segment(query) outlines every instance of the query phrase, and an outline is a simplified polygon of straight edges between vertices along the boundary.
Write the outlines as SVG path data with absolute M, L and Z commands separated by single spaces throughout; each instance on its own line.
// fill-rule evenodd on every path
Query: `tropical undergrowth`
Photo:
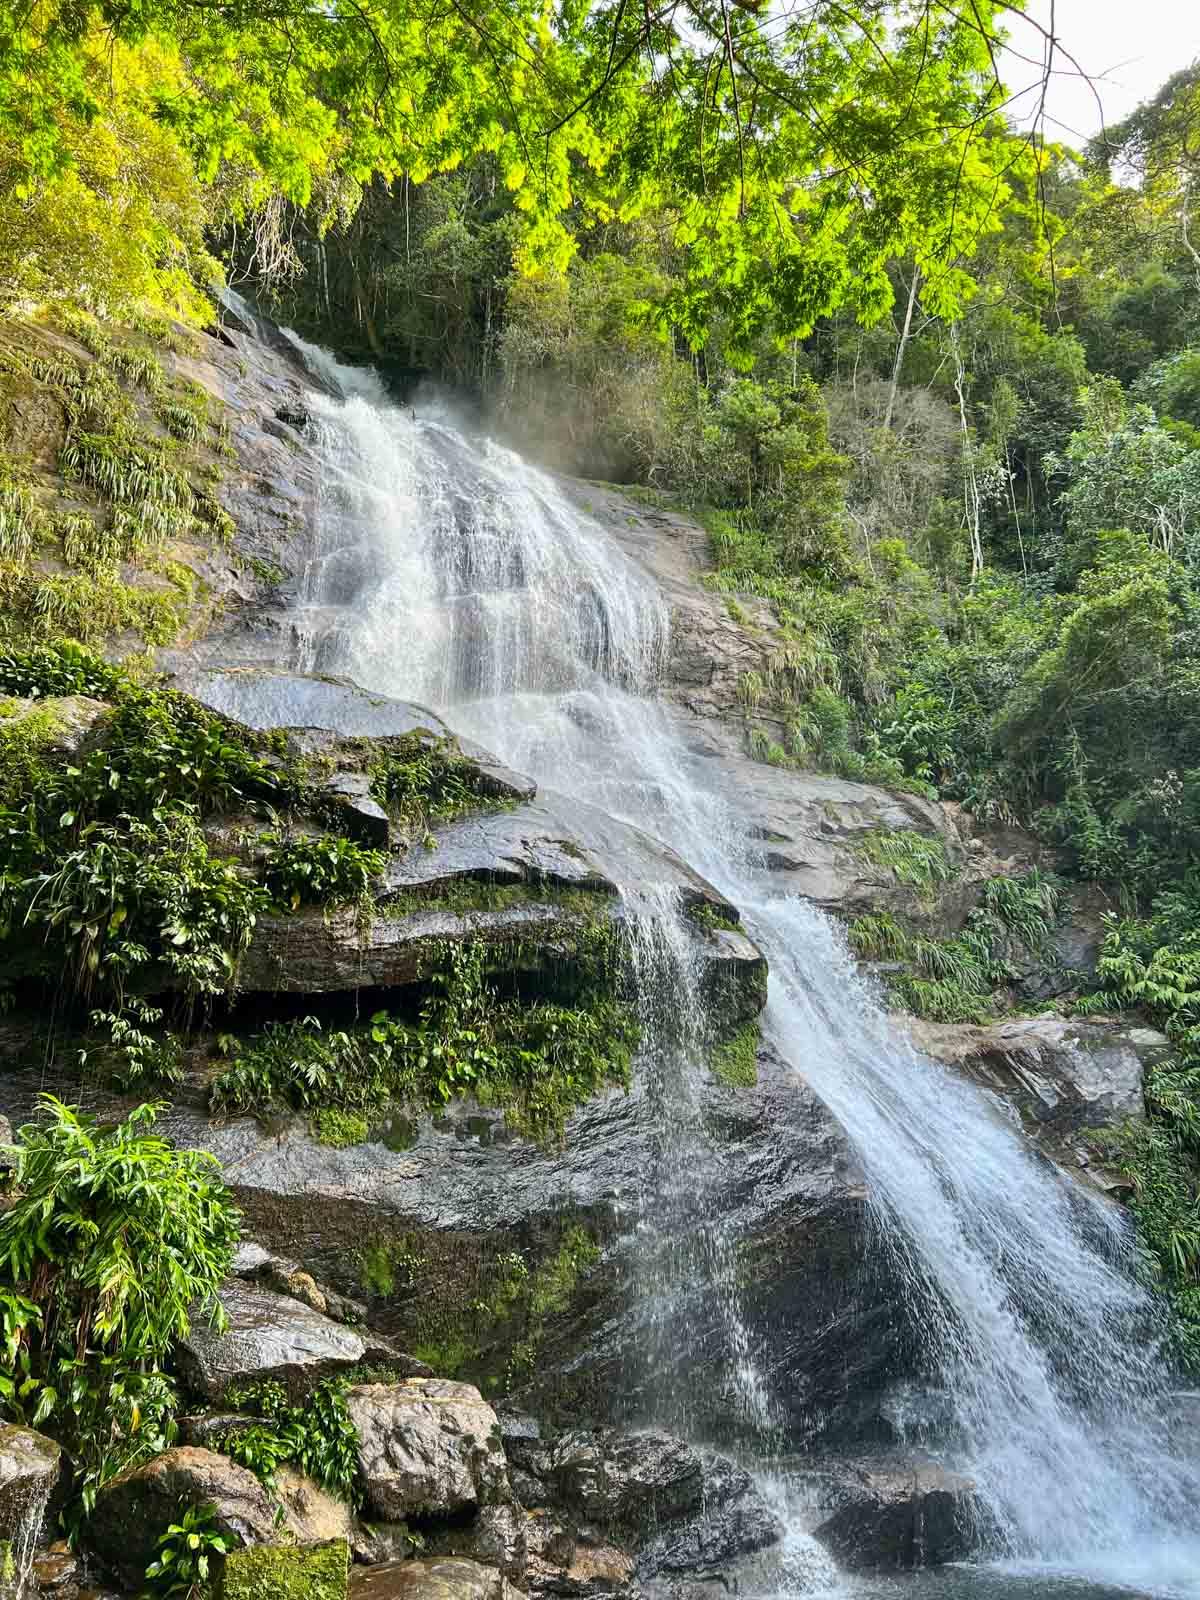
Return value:
M 430 950 L 429 993 L 416 1020 L 380 1010 L 366 1023 L 326 1029 L 314 1018 L 272 1024 L 261 1034 L 238 1047 L 236 1056 L 211 1086 L 211 1105 L 217 1113 L 269 1115 L 281 1109 L 307 1113 L 315 1135 L 332 1143 L 355 1143 L 388 1108 L 439 1109 L 458 1096 L 470 1094 L 483 1104 L 503 1107 L 513 1125 L 543 1139 L 558 1134 L 569 1112 L 609 1084 L 627 1085 L 639 1028 L 617 994 L 620 960 L 613 935 L 600 929 L 580 932 L 588 944 L 573 993 L 562 1001 L 504 998 L 488 976 L 488 949 L 482 942 L 440 943 Z
M 1032 961 L 1046 962 L 1061 902 L 1061 884 L 1035 868 L 1021 878 L 994 878 L 984 884 L 961 932 L 950 938 L 932 938 L 884 910 L 857 918 L 849 928 L 849 940 L 856 956 L 885 966 L 887 991 L 896 1005 L 926 1020 L 948 1023 L 981 1023 L 1012 1007 L 1012 986 Z
M 164 1449 L 174 1441 L 178 1393 L 171 1369 L 171 1348 L 197 1318 L 222 1319 L 217 1291 L 229 1270 L 241 1223 L 212 1156 L 178 1149 L 153 1129 L 158 1106 L 144 1105 L 116 1125 L 100 1125 L 48 1095 L 41 1101 L 39 1118 L 18 1130 L 7 1204 L 0 1216 L 0 1407 L 7 1418 L 45 1431 L 62 1442 L 70 1457 L 75 1508 L 87 1514 L 104 1482 Z
M 1097 1138 L 1132 1185 L 1131 1203 L 1155 1276 L 1168 1292 L 1175 1312 L 1173 1327 L 1178 1352 L 1190 1366 L 1200 1370 L 1200 909 L 1200 884 L 1191 878 L 1157 896 L 1145 918 L 1109 916 L 1098 969 L 1098 989 L 1083 1006 L 1086 1011 L 1140 1010 L 1165 1031 L 1171 1046 L 1168 1055 L 1148 1069 L 1145 1087 L 1147 1118 L 1098 1133 Z
M 191 554 L 195 547 L 230 542 L 234 529 L 215 493 L 229 449 L 223 413 L 201 385 L 168 372 L 154 349 L 164 330 L 115 332 L 78 311 L 58 310 L 55 326 L 9 325 L 0 336 L 0 444 L 8 443 L 0 470 L 0 637 L 20 642 L 66 635 L 94 644 L 133 634 L 147 647 L 173 642 L 205 597 Z M 22 390 L 26 407 L 34 396 L 42 417 L 58 417 L 31 436 L 5 423 Z M 47 444 L 54 452 L 53 470 L 46 463 Z
M 276 1474 L 281 1466 L 291 1467 L 343 1500 L 357 1504 L 357 1433 L 346 1408 L 347 1381 L 332 1378 L 316 1386 L 298 1401 L 279 1383 L 265 1382 L 231 1386 L 222 1398 L 226 1410 L 256 1419 L 249 1427 L 239 1426 L 213 1440 L 221 1452 L 253 1472 L 271 1493 L 276 1493 Z

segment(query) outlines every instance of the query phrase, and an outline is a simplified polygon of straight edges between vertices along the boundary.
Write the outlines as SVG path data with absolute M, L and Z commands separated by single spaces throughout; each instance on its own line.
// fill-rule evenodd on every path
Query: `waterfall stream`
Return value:
M 920 1056 L 898 1037 L 831 922 L 806 902 L 773 894 L 716 769 L 692 755 L 654 691 L 668 640 L 668 612 L 654 585 L 556 483 L 509 451 L 460 431 L 449 413 L 393 405 L 371 373 L 344 368 L 306 345 L 305 353 L 345 398 L 312 397 L 325 451 L 313 557 L 294 616 L 295 666 L 346 675 L 369 689 L 435 706 L 450 723 L 547 787 L 589 801 L 663 839 L 737 903 L 772 968 L 765 1028 L 782 1056 L 795 1064 L 847 1131 L 869 1178 L 872 1205 L 909 1291 L 908 1315 L 921 1331 L 952 1412 L 955 1459 L 978 1483 L 999 1556 L 1149 1593 L 1200 1595 L 1200 1468 L 1172 1452 L 1156 1308 L 1135 1277 L 1127 1230 L 1110 1205 L 1067 1182 L 1033 1151 L 987 1096 Z M 771 1411 L 728 1277 L 728 1335 L 743 1410 L 764 1421 Z M 666 946 L 651 954 L 683 989 L 689 982 L 670 907 L 649 908 L 640 937 Z M 704 1208 L 690 1143 L 667 1204 Z M 708 1270 L 719 1283 L 729 1256 L 716 1219 L 700 1217 Z M 689 1054 L 687 1029 L 662 1048 Z

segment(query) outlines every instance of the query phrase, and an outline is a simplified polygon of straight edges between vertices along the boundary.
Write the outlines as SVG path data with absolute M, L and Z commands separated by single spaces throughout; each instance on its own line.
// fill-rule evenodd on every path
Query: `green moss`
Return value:
M 741 927 L 735 916 L 731 916 L 706 899 L 689 906 L 686 911 L 687 918 L 696 926 L 707 931 L 721 930 L 741 933 Z
M 752 1088 L 757 1082 L 757 1051 L 760 1038 L 760 1025 L 756 1020 L 745 1025 L 728 1040 L 716 1046 L 712 1051 L 710 1062 L 713 1073 L 725 1085 L 732 1088 Z
M 349 1548 L 346 1539 L 334 1539 L 318 1545 L 300 1546 L 259 1546 L 230 1552 L 224 1562 L 218 1589 L 220 1600 L 346 1600 L 349 1571 Z
M 322 1108 L 311 1113 L 308 1120 L 311 1133 L 322 1144 L 335 1148 L 345 1148 L 366 1142 L 370 1131 L 369 1119 L 364 1115 L 334 1108 Z
M 534 1366 L 552 1320 L 568 1310 L 578 1290 L 581 1277 L 601 1259 L 599 1245 L 585 1226 L 576 1222 L 566 1226 L 541 1258 L 527 1249 L 510 1249 L 469 1261 L 461 1251 L 443 1263 L 421 1258 L 404 1293 L 407 1303 L 420 1308 L 413 1328 L 405 1336 L 415 1355 L 442 1376 L 469 1376 L 491 1392 L 502 1391 L 528 1374 Z
M 395 1240 L 383 1239 L 372 1242 L 359 1252 L 358 1260 L 360 1284 L 365 1291 L 379 1298 L 389 1298 L 400 1288 L 411 1288 L 416 1275 L 426 1266 L 424 1257 L 411 1251 L 406 1237 Z
M 605 920 L 613 905 L 613 897 L 602 891 L 570 888 L 552 883 L 502 884 L 483 879 L 456 877 L 401 891 L 391 896 L 380 908 L 387 917 L 397 919 L 420 914 L 432 907 L 463 916 L 476 912 L 496 912 L 524 906 L 548 905 L 590 923 Z

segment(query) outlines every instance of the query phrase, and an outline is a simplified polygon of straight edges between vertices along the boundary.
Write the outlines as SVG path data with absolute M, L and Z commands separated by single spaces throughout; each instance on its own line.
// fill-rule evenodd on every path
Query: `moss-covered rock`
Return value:
M 349 1546 L 345 1539 L 334 1539 L 319 1544 L 299 1546 L 264 1546 L 231 1552 L 226 1558 L 218 1587 L 218 1600 L 346 1600 L 349 1569 Z

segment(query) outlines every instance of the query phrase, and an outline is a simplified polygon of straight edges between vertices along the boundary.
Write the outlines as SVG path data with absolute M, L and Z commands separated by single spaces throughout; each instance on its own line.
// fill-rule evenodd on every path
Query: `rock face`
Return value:
M 219 1332 L 197 1320 L 178 1347 L 179 1367 L 190 1387 L 211 1400 L 218 1400 L 233 1382 L 275 1380 L 296 1388 L 310 1387 L 325 1377 L 363 1361 L 372 1345 L 383 1360 L 391 1353 L 385 1341 L 368 1340 L 298 1300 L 233 1279 L 227 1282 L 220 1295 L 230 1323 L 226 1332 Z
M 411 1379 L 400 1385 L 378 1384 L 356 1386 L 348 1392 L 348 1410 L 359 1436 L 359 1475 L 369 1510 L 386 1521 L 399 1521 L 412 1516 L 451 1515 L 508 1497 L 507 1469 L 495 1413 L 472 1385 L 436 1379 Z
M 661 1125 L 654 1085 L 639 1077 L 628 1092 L 608 1090 L 569 1117 L 561 1144 L 548 1148 L 510 1134 L 500 1113 L 463 1103 L 378 1133 L 375 1142 L 339 1149 L 316 1143 L 302 1118 L 267 1132 L 250 1118 L 219 1124 L 181 1105 L 164 1115 L 163 1128 L 182 1143 L 208 1148 L 223 1162 L 250 1233 L 266 1251 L 291 1258 L 319 1283 L 366 1303 L 371 1326 L 430 1366 L 471 1379 L 510 1370 L 509 1389 L 545 1419 L 591 1424 L 628 1422 L 654 1394 L 675 1393 L 716 1426 L 727 1417 L 712 1364 L 725 1345 L 722 1306 L 701 1281 L 687 1289 L 681 1308 L 690 1330 L 648 1362 L 638 1309 L 641 1289 L 628 1220 L 657 1203 L 646 1182 L 662 1165 Z M 864 1396 L 910 1371 L 911 1359 L 894 1311 L 899 1289 L 884 1254 L 869 1248 L 863 1175 L 836 1121 L 792 1070 L 763 1047 L 755 1087 L 733 1090 L 706 1076 L 694 1086 L 704 1134 L 692 1163 L 707 1206 L 741 1241 L 742 1310 L 760 1370 L 806 1437 L 816 1417 L 831 1435 L 856 1434 L 863 1424 Z M 496 1262 L 518 1256 L 527 1274 L 515 1298 L 497 1294 Z M 39 1085 L 32 1079 L 19 1100 L 11 1077 L 3 1104 L 23 1118 Z M 315 1323 L 347 1357 L 362 1328 L 332 1330 Z M 314 1314 L 296 1302 L 286 1308 L 285 1341 Z M 220 1360 L 207 1393 L 232 1375 L 233 1364 Z M 263 1358 L 273 1364 L 293 1359 L 273 1344 Z M 93 1107 L 102 1115 L 117 1104 L 97 1096 Z
M 143 1466 L 114 1479 L 101 1490 L 88 1535 L 100 1559 L 132 1590 L 141 1585 L 161 1533 L 191 1504 L 212 1504 L 215 1528 L 235 1546 L 269 1544 L 278 1537 L 276 1510 L 260 1481 L 246 1469 L 210 1450 L 185 1446 L 166 1451 Z
M 14 1539 L 31 1516 L 40 1517 L 58 1484 L 62 1469 L 62 1450 L 54 1441 L 30 1429 L 11 1424 L 0 1425 L 0 1539 Z
M 1054 1156 L 1084 1168 L 1103 1188 L 1111 1185 L 1102 1168 L 1094 1164 L 1082 1132 L 1144 1114 L 1143 1085 L 1145 1071 L 1168 1053 L 1170 1044 L 1161 1033 L 1123 1021 L 1046 1017 L 1009 1020 L 985 1026 L 937 1024 L 907 1018 L 908 1031 L 919 1048 L 1014 1104 L 1028 1133 Z
M 842 1566 L 855 1570 L 895 1570 L 942 1564 L 967 1556 L 974 1543 L 974 1493 L 971 1481 L 931 1464 L 913 1464 L 906 1467 L 863 1466 L 853 1470 L 842 1486 L 843 1501 L 839 1508 L 814 1530 L 815 1537 L 825 1545 Z

